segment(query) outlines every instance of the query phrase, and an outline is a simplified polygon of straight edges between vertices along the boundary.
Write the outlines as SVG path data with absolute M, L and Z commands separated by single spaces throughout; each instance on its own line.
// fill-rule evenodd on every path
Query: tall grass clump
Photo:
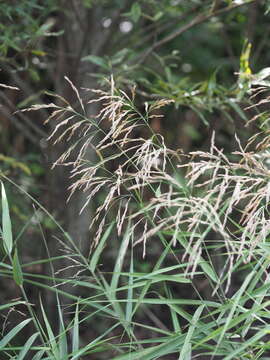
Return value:
M 159 108 L 168 105 L 169 101 L 161 100 L 146 105 L 143 110 L 136 107 L 135 91 L 129 94 L 115 88 L 112 78 L 110 91 L 94 90 L 95 97 L 86 104 L 73 84 L 67 79 L 79 99 L 76 109 L 58 95 L 56 103 L 44 105 L 53 111 L 47 121 L 55 122 L 54 130 L 48 140 L 54 143 L 66 142 L 67 149 L 52 166 L 68 166 L 71 170 L 70 197 L 77 191 L 85 192 L 85 203 L 81 211 L 88 206 L 96 205 L 94 215 L 89 221 L 91 238 L 87 255 L 81 252 L 76 242 L 63 229 L 59 240 L 74 271 L 70 277 L 65 276 L 65 269 L 55 272 L 54 263 L 60 259 L 50 256 L 39 261 L 50 261 L 52 275 L 35 275 L 23 270 L 28 264 L 20 265 L 15 244 L 11 246 L 6 234 L 11 228 L 5 195 L 2 191 L 3 215 L 2 234 L 5 252 L 11 260 L 4 259 L 1 265 L 2 273 L 8 277 L 15 274 L 27 312 L 36 330 L 23 346 L 14 346 L 13 339 L 26 322 L 7 333 L 0 342 L 1 352 L 8 358 L 21 359 L 31 353 L 34 359 L 145 359 L 269 359 L 269 353 L 269 265 L 270 261 L 268 204 L 270 195 L 268 154 L 269 130 L 264 130 L 243 147 L 236 135 L 239 150 L 227 155 L 215 145 L 215 134 L 208 152 L 197 151 L 187 154 L 167 148 L 163 136 L 152 132 L 149 122 Z M 55 295 L 59 326 L 57 331 L 52 328 L 47 315 L 50 309 L 46 309 L 42 297 L 34 307 L 29 301 L 23 284 L 41 287 Z M 99 115 L 90 117 L 87 113 L 95 103 L 100 108 Z M 29 110 L 40 110 L 43 105 L 36 105 Z M 94 155 L 91 161 L 88 157 L 89 147 Z M 60 306 L 64 298 L 70 305 Z M 73 289 L 69 293 L 67 283 Z M 45 276 L 47 283 L 40 281 Z M 17 306 L 11 303 L 5 306 Z

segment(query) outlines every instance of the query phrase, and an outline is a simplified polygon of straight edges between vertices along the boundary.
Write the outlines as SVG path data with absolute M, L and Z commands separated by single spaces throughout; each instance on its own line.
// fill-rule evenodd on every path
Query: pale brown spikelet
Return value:
M 97 98 L 89 100 L 88 104 L 100 104 L 101 108 L 97 116 L 89 118 L 85 115 L 83 101 L 74 85 L 67 79 L 78 98 L 83 113 L 79 115 L 67 102 L 62 108 L 54 104 L 45 105 L 53 111 L 49 121 L 58 120 L 49 139 L 56 143 L 65 140 L 69 146 L 61 155 L 54 165 L 72 166 L 71 176 L 70 197 L 76 191 L 85 191 L 86 201 L 81 211 L 103 191 L 103 199 L 96 208 L 90 227 L 96 228 L 93 244 L 97 245 L 103 233 L 108 215 L 112 209 L 116 217 L 117 236 L 121 237 L 126 231 L 127 223 L 134 237 L 133 246 L 143 244 L 143 256 L 147 255 L 147 244 L 157 239 L 160 234 L 167 237 L 175 247 L 183 249 L 182 260 L 187 262 L 186 273 L 193 277 L 203 257 L 203 250 L 211 229 L 222 242 L 226 256 L 222 271 L 227 273 L 227 291 L 231 281 L 231 274 L 235 261 L 240 259 L 244 262 L 250 261 L 260 243 L 264 242 L 270 231 L 268 208 L 270 196 L 270 170 L 267 164 L 270 155 L 264 152 L 269 149 L 270 140 L 269 131 L 264 133 L 264 137 L 254 136 L 244 147 L 236 136 L 239 151 L 227 155 L 215 145 L 215 134 L 213 134 L 209 152 L 197 151 L 186 154 L 184 164 L 179 161 L 183 158 L 178 152 L 168 149 L 162 136 L 148 132 L 149 137 L 137 133 L 141 126 L 147 126 L 146 121 L 153 111 L 168 104 L 169 100 L 160 100 L 144 107 L 147 114 L 142 114 L 134 105 L 134 91 L 130 96 L 122 91 L 117 91 L 112 77 L 109 92 L 98 90 L 93 91 Z M 184 251 L 178 237 L 180 233 L 185 233 L 188 241 Z M 180 184 L 175 174 L 178 169 L 184 172 L 184 185 Z M 90 147 L 96 155 L 96 159 L 89 160 L 87 154 Z M 232 221 L 237 216 L 236 231 L 232 225 Z M 34 106 L 31 110 L 38 110 L 39 106 Z M 71 158 L 75 153 L 77 158 Z

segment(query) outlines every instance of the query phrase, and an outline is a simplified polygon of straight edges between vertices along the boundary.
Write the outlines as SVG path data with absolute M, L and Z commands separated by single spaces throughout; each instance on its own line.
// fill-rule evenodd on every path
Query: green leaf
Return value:
M 20 286 L 23 284 L 23 276 L 22 271 L 19 260 L 17 252 L 17 248 L 14 253 L 13 260 L 12 259 L 13 273 L 13 278 L 17 285 Z
M 59 302 L 58 304 L 59 323 L 59 332 L 58 343 L 59 349 L 60 359 L 64 359 L 63 360 L 68 358 L 68 348 L 66 332 L 67 332 L 64 325 L 64 321 L 61 308 Z
M 99 258 L 104 248 L 105 244 L 106 241 L 109 236 L 114 225 L 114 223 L 113 221 L 105 232 L 100 241 L 92 256 L 89 267 L 92 272 L 94 272 L 96 268 Z
M 44 322 L 47 330 L 48 338 L 49 343 L 51 348 L 51 351 L 56 359 L 59 359 L 59 352 L 56 341 L 56 337 L 55 337 L 49 322 L 46 314 L 42 303 L 40 299 L 41 312 L 42 312 Z
M 132 301 L 128 301 L 133 298 L 133 280 L 134 280 L 132 276 L 129 276 L 128 287 L 127 295 L 126 312 L 125 318 L 128 323 L 130 324 L 132 319 L 132 315 L 133 305 Z M 133 249 L 131 249 L 130 267 L 129 272 L 131 275 L 134 271 L 133 256 Z
M 154 16 L 153 18 L 152 16 L 152 20 L 155 21 L 159 21 L 157 20 L 161 19 L 161 17 L 162 17 L 164 13 L 162 11 L 158 11 Z
M 246 121 L 248 120 L 248 119 L 245 113 L 244 112 L 236 102 L 233 101 L 235 100 L 227 99 L 228 105 L 230 105 L 233 110 L 240 116 L 240 118 Z
M 111 63 L 114 65 L 120 64 L 130 52 L 130 50 L 126 48 L 125 48 L 123 49 L 122 49 L 116 53 L 115 53 L 111 59 Z
M 256 333 L 255 334 L 255 335 L 250 338 L 245 340 L 243 343 L 244 344 L 239 344 L 239 346 L 233 351 L 228 354 L 224 359 L 225 360 L 229 360 L 239 358 L 240 353 L 245 351 L 249 353 L 248 349 L 252 349 L 253 345 L 256 348 L 258 346 L 262 337 L 269 336 L 270 330 L 270 326 L 265 326 L 265 327 Z
M 43 356 L 45 352 L 45 350 L 41 350 L 37 352 L 32 359 L 33 360 L 41 360 L 41 359 Z
M 18 360 L 23 360 L 27 354 L 31 347 L 34 342 L 39 334 L 40 333 L 34 333 L 27 341 L 24 345 L 17 358 L 15 359 Z
M 6 165 L 11 167 L 14 168 L 18 168 L 25 172 L 27 175 L 31 175 L 31 171 L 29 167 L 23 163 L 18 161 L 15 159 L 11 157 L 6 156 L 2 154 L 0 154 L 0 161 L 3 161 Z
M 82 61 L 88 61 L 103 68 L 104 69 L 108 70 L 109 68 L 109 67 L 107 63 L 104 59 L 104 58 L 97 56 L 93 55 L 89 55 L 84 57 L 83 56 Z
M 19 332 L 32 320 L 30 319 L 28 319 L 23 321 L 11 330 L 0 342 L 0 349 L 6 346 L 17 334 Z
M 30 52 L 34 55 L 43 57 L 44 56 L 48 54 L 42 50 L 35 49 L 37 50 L 33 50 Z
M 133 4 L 130 11 L 130 17 L 135 23 L 140 19 L 142 11 L 141 12 L 141 8 L 138 2 L 137 2 Z
M 181 352 L 179 359 L 180 360 L 186 360 L 191 359 L 191 342 L 194 331 L 199 322 L 198 321 L 202 312 L 204 308 L 204 305 L 200 305 L 202 306 L 199 306 L 194 315 L 191 321 L 184 343 L 182 347 Z
M 79 348 L 79 313 L 78 311 L 79 307 L 77 302 L 76 309 L 73 323 L 72 334 L 72 353 L 74 353 L 78 352 Z
M 115 357 L 113 360 L 136 360 L 140 359 L 147 360 L 161 359 L 165 356 L 171 353 L 177 352 L 178 348 L 182 346 L 183 340 L 183 336 L 181 336 L 177 335 L 177 336 L 174 335 L 165 339 L 164 339 L 163 343 L 159 345 L 140 350 L 134 352 L 130 352 L 126 354 Z
M 248 40 L 245 40 L 242 52 L 240 58 L 240 75 L 244 76 L 249 75 L 252 73 L 250 68 L 249 63 L 251 51 L 251 43 L 248 42 Z
M 1 181 L 2 206 L 2 234 L 3 238 L 4 248 L 7 254 L 10 254 L 12 250 L 13 244 L 11 221 L 9 211 L 9 207 L 7 198 L 4 185 Z

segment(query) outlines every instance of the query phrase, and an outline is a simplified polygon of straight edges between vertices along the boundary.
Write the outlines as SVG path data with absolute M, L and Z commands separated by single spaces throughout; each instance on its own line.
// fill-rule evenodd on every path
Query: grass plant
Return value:
M 135 91 L 129 95 L 115 88 L 112 78 L 110 91 L 93 91 L 96 97 L 86 104 L 73 84 L 66 78 L 78 98 L 78 107 L 74 108 L 58 95 L 55 103 L 34 106 L 28 110 L 37 111 L 45 107 L 52 110 L 49 121 L 55 122 L 55 129 L 48 140 L 55 143 L 67 141 L 68 148 L 52 166 L 71 166 L 70 176 L 73 180 L 70 196 L 76 191 L 85 191 L 85 204 L 81 211 L 93 202 L 97 204 L 95 214 L 89 221 L 92 238 L 89 244 L 89 253 L 83 254 L 76 243 L 39 203 L 35 206 L 52 219 L 61 233 L 60 243 L 66 253 L 62 256 L 52 256 L 21 265 L 18 241 L 14 236 L 5 185 L 10 180 L 2 175 L 2 228 L 3 256 L 0 265 L 1 276 L 14 281 L 20 289 L 21 298 L 1 306 L 1 310 L 23 307 L 27 318 L 7 332 L 3 327 L 0 343 L 0 357 L 4 359 L 64 360 L 87 359 L 142 360 L 167 359 L 187 360 L 192 359 L 268 359 L 270 354 L 269 295 L 270 286 L 268 269 L 270 262 L 268 202 L 270 194 L 268 156 L 269 132 L 265 129 L 244 147 L 236 135 L 239 151 L 227 155 L 216 146 L 214 133 L 209 152 L 198 151 L 188 154 L 168 149 L 162 135 L 153 133 L 148 120 L 157 115 L 154 111 L 170 103 L 162 99 L 145 105 L 144 110 L 136 107 Z M 59 326 L 56 331 L 50 322 L 44 300 L 41 295 L 38 303 L 32 304 L 27 294 L 28 285 L 54 294 Z M 56 272 L 54 266 L 61 257 L 67 257 L 74 272 L 71 277 L 65 277 L 65 269 Z M 27 271 L 30 265 L 44 262 L 51 264 L 51 274 L 38 274 Z M 30 337 L 18 345 L 17 335 L 31 325 L 33 330 Z M 89 117 L 87 108 L 97 102 L 101 109 L 97 116 Z M 95 155 L 91 161 L 85 156 L 90 146 Z M 67 291 L 66 283 L 73 288 L 72 292 Z

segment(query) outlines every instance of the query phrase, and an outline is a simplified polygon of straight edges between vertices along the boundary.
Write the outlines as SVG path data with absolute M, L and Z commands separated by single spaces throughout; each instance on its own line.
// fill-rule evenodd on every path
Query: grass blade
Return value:
M 66 330 L 64 325 L 64 321 L 60 306 L 60 304 L 58 304 L 58 306 L 59 312 L 58 310 L 59 318 L 59 341 L 58 339 L 59 349 L 60 359 L 63 360 L 68 358 L 68 348 L 67 343 Z
M 12 259 L 13 271 L 13 278 L 17 285 L 20 286 L 23 284 L 23 276 L 22 271 L 19 260 L 17 252 L 17 248 L 14 253 L 13 260 Z
M 192 319 L 182 348 L 181 351 L 180 355 L 179 360 L 187 360 L 191 358 L 190 356 L 191 348 L 191 344 L 190 342 L 195 329 L 198 324 L 198 321 L 202 312 L 204 308 L 204 305 L 202 305 L 198 307 Z
M 128 324 L 130 324 L 132 319 L 133 304 L 132 301 L 128 301 L 131 300 L 133 297 L 133 276 L 130 276 L 128 282 L 127 300 L 126 309 L 126 320 Z M 134 272 L 133 263 L 133 252 L 131 249 L 130 271 L 130 275 L 131 274 Z
M 27 354 L 31 347 L 34 342 L 39 334 L 40 333 L 34 333 L 27 341 L 24 346 L 23 348 L 16 359 L 19 360 L 23 360 Z
M 49 343 L 51 347 L 51 350 L 55 358 L 56 359 L 60 359 L 55 336 L 54 335 L 50 325 L 44 309 L 42 303 L 40 299 L 40 304 L 43 317 L 44 321 L 47 331 Z
M 104 248 L 104 245 L 111 232 L 114 225 L 114 223 L 113 221 L 105 232 L 98 244 L 98 245 L 93 254 L 91 258 L 90 264 L 89 266 L 91 271 L 94 272 L 96 268 L 99 258 Z
M 76 353 L 79 349 L 79 315 L 78 311 L 79 307 L 77 302 L 75 313 L 73 325 L 72 334 L 72 353 Z
M 17 334 L 19 332 L 30 322 L 31 322 L 31 319 L 27 319 L 23 321 L 15 327 L 7 334 L 6 335 L 0 342 L 0 349 L 6 346 Z
M 37 352 L 32 359 L 33 360 L 41 360 L 41 359 L 43 356 L 46 350 L 41 350 Z
M 12 249 L 13 245 L 12 229 L 8 202 L 5 189 L 3 182 L 1 182 L 1 186 L 2 206 L 2 234 L 3 238 L 4 248 L 7 254 L 11 254 Z

